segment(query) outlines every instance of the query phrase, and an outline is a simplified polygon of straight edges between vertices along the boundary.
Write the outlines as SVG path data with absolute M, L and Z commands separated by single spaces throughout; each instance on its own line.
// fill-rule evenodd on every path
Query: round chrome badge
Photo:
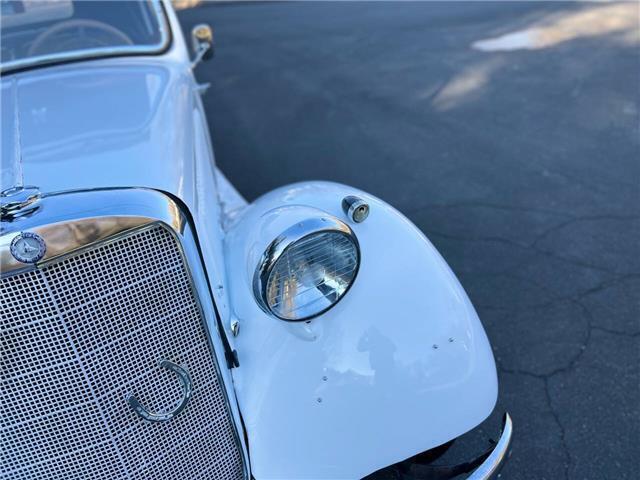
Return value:
M 10 249 L 12 254 L 15 259 L 23 263 L 34 263 L 42 259 L 46 251 L 46 245 L 41 236 L 31 232 L 21 232 L 11 241 Z

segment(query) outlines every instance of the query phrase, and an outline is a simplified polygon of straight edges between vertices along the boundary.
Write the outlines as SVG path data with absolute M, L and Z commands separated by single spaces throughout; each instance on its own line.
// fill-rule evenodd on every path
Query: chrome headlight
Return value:
M 349 289 L 356 276 L 359 267 L 360 255 L 357 239 L 351 229 L 344 223 L 332 217 L 322 217 L 305 220 L 288 229 L 268 246 L 256 270 L 254 280 L 254 292 L 260 306 L 266 311 L 283 320 L 294 321 L 306 320 L 321 314 L 337 303 Z

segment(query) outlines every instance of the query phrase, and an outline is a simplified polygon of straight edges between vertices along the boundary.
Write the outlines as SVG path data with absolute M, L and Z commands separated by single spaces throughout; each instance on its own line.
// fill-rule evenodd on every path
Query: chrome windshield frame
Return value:
M 160 34 L 160 42 L 153 45 L 134 45 L 107 47 L 96 48 L 42 55 L 0 63 L 0 73 L 5 74 L 12 72 L 25 70 L 33 68 L 80 61 L 122 56 L 151 55 L 159 55 L 167 51 L 171 44 L 172 36 L 169 22 L 161 0 L 150 0 L 157 17 Z

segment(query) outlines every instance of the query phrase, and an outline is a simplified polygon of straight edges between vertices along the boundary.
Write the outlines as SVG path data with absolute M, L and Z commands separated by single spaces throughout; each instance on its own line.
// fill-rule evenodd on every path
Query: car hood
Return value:
M 111 187 L 145 187 L 159 189 L 181 197 L 193 175 L 193 79 L 182 64 L 137 58 L 77 63 L 7 75 L 2 78 L 2 189 L 21 184 L 38 186 L 43 193 Z

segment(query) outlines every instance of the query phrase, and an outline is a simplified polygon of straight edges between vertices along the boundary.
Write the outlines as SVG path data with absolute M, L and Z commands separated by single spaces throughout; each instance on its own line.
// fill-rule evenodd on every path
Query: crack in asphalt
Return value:
M 577 306 L 585 313 L 586 319 L 586 331 L 584 334 L 584 338 L 577 353 L 567 361 L 566 365 L 556 368 L 546 373 L 538 373 L 523 369 L 509 369 L 500 364 L 499 369 L 507 373 L 527 375 L 533 377 L 541 379 L 547 379 L 560 373 L 564 373 L 574 368 L 577 363 L 585 352 L 591 339 L 591 335 L 593 318 L 587 307 L 577 300 L 567 300 Z M 498 359 L 496 363 L 500 363 Z
M 544 385 L 545 396 L 548 408 L 560 432 L 560 439 L 564 456 L 566 460 L 564 467 L 564 479 L 569 480 L 571 468 L 574 462 L 566 437 L 566 430 L 560 414 L 554 406 L 549 381 L 553 377 L 560 374 L 570 372 L 576 368 L 580 360 L 588 349 L 592 336 L 592 331 L 595 330 L 608 334 L 632 338 L 636 338 L 640 337 L 640 331 L 636 332 L 627 332 L 610 329 L 594 325 L 594 318 L 590 309 L 574 296 L 571 298 L 567 297 L 564 301 L 569 301 L 580 307 L 584 313 L 587 321 L 587 328 L 585 333 L 585 337 L 578 352 L 569 360 L 565 366 L 557 368 L 547 373 L 538 373 L 523 369 L 511 369 L 504 366 L 497 357 L 496 362 L 499 371 L 507 374 L 527 376 L 541 380 Z M 592 293 L 596 292 L 627 279 L 637 275 L 630 275 L 612 282 L 605 282 L 601 285 L 584 292 L 580 295 L 580 299 Z
M 573 218 L 548 229 L 540 235 L 531 243 L 531 247 L 536 247 L 539 242 L 546 238 L 551 234 L 573 224 L 584 221 L 594 221 L 611 220 L 616 221 L 635 220 L 639 220 L 640 216 L 634 215 L 595 215 L 591 216 L 582 216 Z
M 566 430 L 560 418 L 560 414 L 554 409 L 550 391 L 549 382 L 549 378 L 544 378 L 543 381 L 544 385 L 545 397 L 551 414 L 560 431 L 560 438 L 563 452 L 565 456 L 564 475 L 565 480 L 569 480 L 570 476 L 570 470 L 573 463 L 573 459 L 571 455 L 571 452 L 566 439 Z
M 476 302 L 475 304 L 484 309 L 521 313 L 530 311 L 541 310 L 566 302 L 579 302 L 586 297 L 623 283 L 629 279 L 640 278 L 640 274 L 631 274 L 623 275 L 610 279 L 604 280 L 594 287 L 586 289 L 575 294 L 558 296 L 554 296 L 554 292 L 545 285 L 536 281 L 530 277 L 524 277 L 507 273 L 489 273 L 478 275 L 482 277 L 501 277 L 519 280 L 530 284 L 546 292 L 552 298 L 546 302 L 533 304 L 522 307 L 507 307 Z M 640 335 L 640 330 L 636 332 L 631 332 L 609 329 L 594 324 L 593 327 L 608 333 L 633 337 Z M 584 304 L 580 303 L 583 308 L 587 308 Z
M 589 347 L 594 329 L 607 334 L 636 338 L 640 337 L 640 331 L 615 330 L 597 325 L 596 320 L 590 309 L 583 301 L 587 297 L 631 279 L 640 277 L 640 273 L 621 274 L 604 266 L 565 256 L 541 247 L 541 242 L 566 228 L 579 222 L 600 221 L 632 221 L 640 219 L 638 215 L 600 215 L 576 216 L 569 214 L 542 210 L 483 203 L 459 203 L 446 205 L 434 205 L 422 207 L 414 212 L 430 208 L 474 208 L 479 206 L 499 210 L 523 211 L 546 214 L 566 219 L 546 229 L 529 242 L 521 242 L 498 236 L 472 236 L 456 235 L 431 229 L 424 229 L 426 234 L 455 241 L 472 242 L 491 242 L 532 251 L 536 254 L 559 261 L 572 266 L 601 272 L 610 276 L 592 287 L 567 295 L 557 295 L 554 290 L 530 277 L 522 277 L 516 273 L 526 265 L 535 261 L 535 257 L 529 257 L 513 266 L 500 272 L 483 274 L 479 276 L 501 277 L 519 280 L 536 287 L 550 297 L 548 301 L 522 307 L 508 307 L 478 303 L 480 308 L 511 312 L 521 312 L 547 309 L 556 305 L 568 302 L 575 305 L 581 310 L 586 321 L 584 336 L 577 351 L 565 364 L 547 372 L 539 373 L 525 369 L 512 369 L 504 366 L 500 360 L 496 358 L 498 370 L 505 373 L 533 377 L 543 382 L 547 407 L 558 429 L 562 453 L 565 459 L 563 470 L 565 480 L 570 478 L 575 461 L 567 440 L 567 433 L 561 413 L 554 405 L 550 380 L 554 376 L 573 371 Z
M 640 277 L 640 273 L 635 272 L 624 274 L 601 265 L 566 256 L 549 249 L 541 247 L 541 243 L 555 234 L 572 225 L 582 222 L 621 221 L 632 221 L 640 219 L 639 215 L 627 215 L 607 214 L 580 216 L 562 212 L 478 202 L 463 202 L 454 204 L 441 204 L 423 206 L 408 213 L 416 213 L 431 208 L 485 208 L 507 211 L 519 211 L 547 215 L 564 220 L 551 226 L 540 233 L 528 242 L 522 242 L 498 236 L 473 236 L 457 235 L 427 228 L 423 229 L 427 235 L 432 235 L 449 240 L 467 242 L 490 242 L 531 251 L 535 254 L 562 262 L 571 266 L 600 272 L 609 276 L 594 286 L 568 295 L 557 295 L 554 290 L 530 277 L 523 277 L 516 273 L 526 265 L 537 260 L 530 256 L 515 265 L 500 272 L 483 274 L 479 276 L 501 277 L 519 280 L 536 287 L 546 294 L 550 300 L 523 307 L 509 307 L 478 304 L 480 308 L 511 312 L 542 310 L 567 302 L 575 305 L 581 310 L 586 321 L 584 335 L 578 350 L 566 363 L 547 372 L 539 373 L 525 369 L 513 369 L 503 366 L 501 359 L 495 358 L 498 370 L 505 373 L 533 377 L 543 382 L 547 407 L 558 429 L 564 460 L 563 471 L 565 480 L 570 478 L 575 461 L 567 440 L 567 433 L 561 413 L 554 405 L 550 381 L 554 376 L 573 371 L 589 347 L 594 329 L 607 334 L 636 338 L 640 336 L 640 331 L 615 330 L 597 325 L 595 317 L 583 300 L 592 295 L 631 279 Z
M 640 336 L 640 331 L 636 332 L 628 332 L 615 330 L 602 327 L 598 326 L 593 326 L 592 329 L 595 330 L 601 331 L 601 332 L 613 335 L 626 337 L 629 338 L 639 338 Z
M 552 298 L 548 301 L 524 307 L 509 307 L 478 304 L 481 308 L 515 312 L 543 310 L 562 303 L 569 302 L 579 307 L 586 320 L 586 330 L 578 351 L 565 364 L 545 373 L 539 373 L 525 369 L 511 369 L 504 366 L 500 360 L 496 359 L 498 370 L 505 373 L 532 377 L 543 381 L 546 402 L 550 413 L 558 429 L 565 463 L 563 471 L 565 480 L 570 478 L 574 460 L 567 439 L 567 434 L 561 414 L 554 405 L 551 390 L 550 379 L 557 375 L 570 372 L 574 370 L 589 347 L 594 329 L 607 334 L 636 338 L 640 336 L 640 331 L 631 332 L 611 329 L 597 325 L 594 316 L 588 306 L 582 300 L 589 296 L 633 278 L 640 278 L 640 273 L 621 274 L 605 267 L 557 254 L 553 251 L 540 248 L 539 244 L 551 235 L 579 222 L 592 221 L 632 221 L 640 218 L 635 215 L 605 215 L 573 216 L 556 212 L 556 216 L 571 217 L 546 229 L 529 242 L 520 242 L 497 236 L 470 236 L 454 235 L 430 229 L 425 230 L 427 234 L 456 241 L 479 242 L 493 242 L 531 250 L 538 254 L 578 267 L 603 272 L 612 276 L 593 287 L 568 295 L 556 296 L 553 290 L 529 277 L 522 277 L 514 273 L 533 260 L 529 258 L 502 272 L 485 274 L 487 276 L 501 276 L 526 282 L 540 289 Z M 535 210 L 505 207 L 491 204 L 484 204 L 483 207 L 507 210 Z M 475 206 L 471 204 L 457 204 L 458 207 Z
M 569 369 L 570 365 L 562 369 L 556 370 L 548 374 L 539 374 L 525 370 L 519 369 L 510 369 L 503 366 L 497 358 L 496 363 L 500 372 L 515 375 L 528 376 L 542 381 L 544 386 L 545 398 L 549 411 L 560 433 L 560 442 L 562 447 L 562 451 L 565 458 L 564 471 L 564 476 L 565 480 L 570 479 L 570 469 L 573 462 L 570 449 L 567 443 L 566 436 L 566 431 L 559 414 L 554 407 L 550 392 L 549 379 L 555 375 Z M 578 356 L 581 356 L 585 349 L 582 349 Z
M 434 235 L 442 238 L 459 241 L 478 242 L 487 242 L 500 243 L 525 249 L 529 249 L 543 256 L 549 257 L 571 265 L 594 270 L 613 275 L 620 275 L 619 273 L 604 267 L 561 255 L 551 251 L 538 248 L 531 244 L 525 244 L 508 239 L 497 237 L 474 237 L 454 235 L 445 233 L 431 229 L 423 228 L 424 232 L 429 235 Z M 504 271 L 509 272 L 526 264 L 528 260 Z
M 411 214 L 420 213 L 421 211 L 436 208 L 478 208 L 478 207 L 496 210 L 513 211 L 536 213 L 540 213 L 552 216 L 568 217 L 573 218 L 577 218 L 577 216 L 570 213 L 553 210 L 534 207 L 527 207 L 479 201 L 465 201 L 461 202 L 441 203 L 425 204 L 413 209 L 402 209 L 407 214 Z
M 565 263 L 606 273 L 613 275 L 619 276 L 620 273 L 605 267 L 562 255 L 550 250 L 543 249 L 538 247 L 538 243 L 553 233 L 561 230 L 572 224 L 585 221 L 601 221 L 605 220 L 624 221 L 640 220 L 640 216 L 636 215 L 617 215 L 612 214 L 604 215 L 577 216 L 548 228 L 538 235 L 531 242 L 520 242 L 497 236 L 473 236 L 455 235 L 428 228 L 423 228 L 424 232 L 429 235 L 434 235 L 442 238 L 459 241 L 476 242 L 486 242 L 501 243 L 520 248 L 532 250 L 541 255 L 553 258 L 557 260 Z M 517 266 L 507 270 L 512 272 Z

